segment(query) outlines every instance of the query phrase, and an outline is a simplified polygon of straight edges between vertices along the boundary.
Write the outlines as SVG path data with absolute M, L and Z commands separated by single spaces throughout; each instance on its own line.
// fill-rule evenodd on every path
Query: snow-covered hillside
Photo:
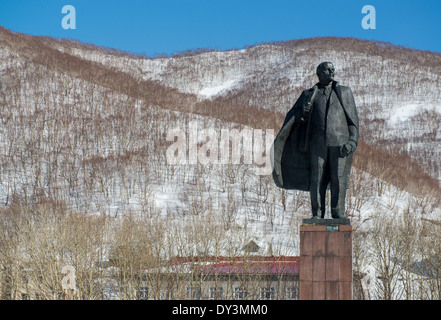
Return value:
M 341 84 L 350 86 L 353 90 L 362 120 L 362 135 L 366 140 L 379 142 L 406 153 L 411 148 L 409 156 L 428 167 L 428 173 L 440 180 L 437 159 L 441 159 L 440 138 L 441 93 L 438 89 L 441 84 L 441 54 L 408 49 L 383 43 L 376 43 L 348 38 L 344 39 L 330 38 L 311 39 L 259 45 L 240 50 L 180 54 L 170 57 L 152 58 L 120 54 L 97 47 L 74 45 L 63 42 L 47 41 L 50 45 L 59 50 L 129 73 L 138 79 L 154 80 L 183 92 L 197 95 L 199 100 L 216 99 L 231 105 L 256 107 L 285 114 L 295 101 L 301 91 L 312 86 L 316 82 L 315 67 L 322 61 L 332 61 L 336 68 L 336 77 Z M 424 155 L 423 149 L 430 150 L 431 156 Z M 427 119 L 421 122 L 423 114 L 427 114 Z M 435 136 L 427 137 L 428 132 Z

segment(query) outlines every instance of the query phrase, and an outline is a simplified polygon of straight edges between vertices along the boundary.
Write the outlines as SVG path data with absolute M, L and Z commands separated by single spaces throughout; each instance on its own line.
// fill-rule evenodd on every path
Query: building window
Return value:
M 140 300 L 147 300 L 148 298 L 148 287 L 141 287 L 139 291 L 138 289 L 137 295 L 137 299 Z
M 187 299 L 198 300 L 200 299 L 200 292 L 199 288 L 193 287 L 187 287 L 186 294 Z
M 247 298 L 247 290 L 245 288 L 239 287 L 241 288 L 234 288 L 234 298 L 237 300 L 243 300 Z
M 289 287 L 287 288 L 286 289 L 286 299 L 298 299 L 299 293 L 299 288 L 297 287 Z
M 223 293 L 223 288 L 221 287 L 210 287 L 209 290 L 209 296 L 210 300 L 218 300 L 222 299 Z
M 167 289 L 163 289 L 161 290 L 160 291 L 160 300 L 169 300 L 170 298 L 170 294 L 168 293 L 170 293 Z
M 273 288 L 261 288 L 259 289 L 260 295 L 260 299 L 263 300 L 271 300 L 275 299 L 275 289 Z

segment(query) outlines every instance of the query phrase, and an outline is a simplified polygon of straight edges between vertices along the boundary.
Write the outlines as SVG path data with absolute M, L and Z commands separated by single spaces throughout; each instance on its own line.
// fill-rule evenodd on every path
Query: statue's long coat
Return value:
M 316 86 L 312 88 L 304 91 L 286 116 L 284 123 L 281 129 L 275 139 L 272 149 L 273 172 L 272 173 L 275 184 L 280 188 L 310 191 L 310 164 L 308 126 L 310 125 L 309 120 L 303 123 L 296 120 L 296 116 L 301 115 L 304 103 L 309 102 Z M 358 144 L 358 116 L 354 99 L 351 89 L 340 85 L 334 81 L 333 88 L 346 114 L 346 117 L 356 126 L 349 131 L 349 139 Z M 344 175 L 347 189 L 349 186 L 350 173 L 353 157 L 353 153 L 348 155 L 345 168 Z

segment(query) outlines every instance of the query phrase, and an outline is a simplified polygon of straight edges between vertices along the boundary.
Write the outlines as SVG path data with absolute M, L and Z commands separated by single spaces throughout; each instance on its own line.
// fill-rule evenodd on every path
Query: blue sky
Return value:
M 29 34 L 75 39 L 88 43 L 149 55 L 165 53 L 169 54 L 190 49 L 205 48 L 232 49 L 263 42 L 279 41 L 324 36 L 354 37 L 363 39 L 378 40 L 417 49 L 441 52 L 441 0 L 332 0 L 299 1 L 295 0 L 248 1 L 234 0 L 182 0 L 176 1 L 122 0 L 0 0 L 0 25 L 14 31 Z M 61 22 L 65 15 L 61 12 L 64 5 L 74 5 L 76 13 L 76 29 L 63 29 Z M 375 9 L 376 29 L 363 29 L 361 21 L 365 15 L 361 12 L 364 5 L 372 5 Z

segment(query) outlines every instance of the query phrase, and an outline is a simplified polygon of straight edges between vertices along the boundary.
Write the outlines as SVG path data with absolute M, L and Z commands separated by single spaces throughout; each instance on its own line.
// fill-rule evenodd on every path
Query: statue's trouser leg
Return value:
M 329 182 L 331 183 L 331 213 L 332 217 L 336 218 L 345 216 L 345 201 L 346 189 L 343 175 L 347 157 L 340 157 L 340 147 L 327 147 L 319 141 L 315 143 L 311 143 L 311 185 L 310 189 L 311 205 L 313 216 L 321 215 L 323 219 L 325 216 L 325 203 L 326 189 Z
M 314 217 L 320 215 L 323 219 L 325 215 L 325 203 L 326 189 L 329 179 L 328 171 L 326 167 L 327 161 L 327 148 L 322 139 L 318 140 L 311 140 L 310 150 L 311 172 L 310 193 L 312 213 Z
M 340 157 L 340 147 L 328 147 L 328 159 L 330 172 L 331 188 L 331 214 L 333 218 L 344 217 L 345 215 L 345 201 L 346 189 L 344 179 L 344 171 L 347 157 Z

